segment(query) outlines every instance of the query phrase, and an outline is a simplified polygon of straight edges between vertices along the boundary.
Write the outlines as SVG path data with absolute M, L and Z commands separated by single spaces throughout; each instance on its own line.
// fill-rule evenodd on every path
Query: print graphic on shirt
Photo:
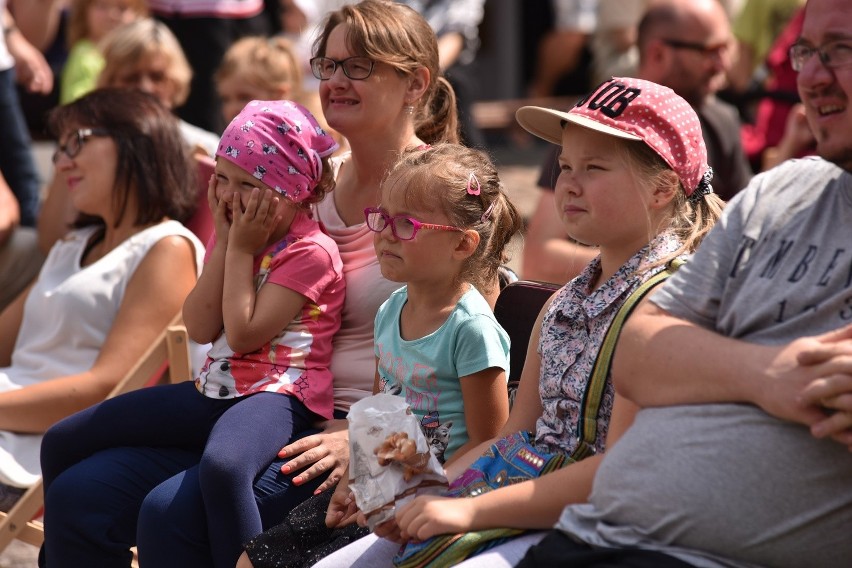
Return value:
M 798 242 L 773 232 L 762 239 L 743 234 L 729 275 L 731 279 L 755 277 L 763 280 L 778 281 L 791 285 L 820 288 L 826 288 L 833 278 L 844 278 L 844 287 L 849 288 L 852 283 L 852 254 L 843 248 L 831 248 L 821 247 L 818 243 Z M 791 291 L 791 295 L 777 302 L 776 322 L 781 323 L 799 314 L 816 311 L 820 307 L 801 298 L 807 297 Z M 850 309 L 837 314 L 842 323 L 848 323 L 852 318 L 852 297 L 848 304 Z M 767 256 L 757 256 L 757 249 L 768 247 L 775 251 Z M 758 266 L 751 262 L 753 258 L 766 258 L 765 262 Z
M 449 444 L 450 438 L 450 432 L 453 424 L 452 420 L 441 425 L 438 411 L 432 411 L 425 415 L 421 421 L 421 427 L 428 442 L 432 453 L 438 458 L 439 462 L 443 464 L 445 461 L 445 452 Z
M 431 451 L 442 464 L 445 460 L 445 452 L 449 444 L 452 421 L 441 424 L 438 409 L 427 410 L 424 414 L 424 409 L 417 407 L 412 403 L 410 399 L 421 401 L 427 400 L 437 407 L 437 394 L 434 398 L 422 395 L 432 393 L 415 393 L 416 397 L 408 395 L 414 391 L 404 387 L 402 383 L 392 380 L 388 380 L 380 375 L 379 386 L 381 392 L 398 396 L 402 395 L 404 390 L 406 400 L 417 415 L 423 415 L 420 424 L 423 432 L 429 444 Z
M 391 382 L 401 386 L 402 390 L 393 394 L 403 394 L 407 403 L 418 415 L 423 415 L 429 412 L 437 410 L 441 392 L 438 383 L 438 379 L 432 366 L 419 363 L 412 363 L 387 351 L 382 344 L 377 344 L 377 349 L 379 353 L 378 368 L 381 379 L 380 385 Z M 386 385 L 383 389 L 392 387 Z
M 314 337 L 306 322 L 316 322 L 327 309 L 327 305 L 319 305 L 310 301 L 305 303 L 299 314 L 276 336 L 256 351 L 249 353 L 236 353 L 227 346 L 216 347 L 224 337 L 226 343 L 227 331 L 223 330 L 210 352 L 210 357 L 195 382 L 201 392 L 208 383 L 219 384 L 218 392 L 219 398 L 229 398 L 260 391 L 289 392 L 303 398 L 308 396 L 302 393 L 310 387 L 306 372 Z M 257 292 L 265 285 L 271 272 L 273 259 L 289 246 L 301 240 L 297 235 L 287 235 L 264 255 L 254 279 L 254 285 Z

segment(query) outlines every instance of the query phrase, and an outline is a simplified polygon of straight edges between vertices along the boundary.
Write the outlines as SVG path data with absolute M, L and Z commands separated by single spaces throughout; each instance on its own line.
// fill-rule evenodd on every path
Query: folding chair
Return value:
M 179 312 L 137 362 L 113 389 L 107 399 L 146 386 L 167 382 L 173 383 L 194 379 L 193 374 L 187 333 Z M 0 512 L 0 553 L 4 550 L 12 540 L 19 539 L 35 546 L 40 546 L 44 540 L 43 525 L 37 518 L 43 508 L 44 500 L 42 481 L 40 480 L 25 493 L 8 513 Z M 213 222 L 207 202 L 207 183 L 214 170 L 215 160 L 206 156 L 195 156 L 198 173 L 198 210 L 186 224 L 204 244 L 213 232 Z
M 178 314 L 119 383 L 114 387 L 107 399 L 151 384 L 168 381 L 175 382 L 192 379 L 187 333 Z M 8 544 L 16 538 L 38 547 L 43 541 L 43 526 L 41 522 L 34 519 L 42 508 L 44 499 L 42 483 L 40 480 L 28 490 L 8 513 L 0 513 L 0 550 L 5 549 Z
M 514 400 L 514 396 L 520 381 L 521 375 L 525 361 L 529 340 L 536 320 L 541 309 L 547 301 L 559 288 L 557 284 L 526 280 L 520 280 L 508 284 L 502 289 L 495 304 L 494 313 L 497 320 L 509 335 L 511 341 L 510 354 L 510 370 L 508 380 L 508 386 L 510 405 Z

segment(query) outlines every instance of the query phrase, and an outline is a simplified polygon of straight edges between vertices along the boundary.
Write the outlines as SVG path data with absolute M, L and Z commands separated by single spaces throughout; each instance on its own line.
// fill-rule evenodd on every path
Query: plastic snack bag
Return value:
M 447 486 L 447 480 L 440 462 L 430 451 L 430 446 L 420 427 L 418 419 L 401 397 L 382 393 L 363 399 L 352 405 L 348 414 L 350 449 L 350 487 L 359 508 L 367 517 L 370 529 L 393 517 L 396 506 L 401 505 L 416 493 L 443 493 Z

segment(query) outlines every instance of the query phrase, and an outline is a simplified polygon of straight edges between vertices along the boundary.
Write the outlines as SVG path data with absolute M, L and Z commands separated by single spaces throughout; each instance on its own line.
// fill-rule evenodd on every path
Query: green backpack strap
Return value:
M 594 446 L 597 436 L 597 419 L 601 401 L 605 388 L 611 365 L 611 361 L 615 346 L 624 323 L 641 299 L 645 297 L 651 290 L 670 276 L 685 262 L 681 259 L 674 259 L 667 264 L 665 270 L 659 272 L 650 278 L 633 291 L 620 308 L 609 327 L 595 361 L 590 380 L 585 391 L 581 407 L 581 414 L 578 422 L 579 430 L 579 442 L 577 448 L 571 455 L 571 459 L 578 461 L 594 453 Z

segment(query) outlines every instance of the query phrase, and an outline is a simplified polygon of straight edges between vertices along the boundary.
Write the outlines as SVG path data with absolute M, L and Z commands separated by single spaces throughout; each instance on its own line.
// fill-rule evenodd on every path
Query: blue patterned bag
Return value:
M 531 444 L 529 432 L 518 432 L 496 442 L 450 485 L 446 496 L 462 498 L 476 496 L 494 489 L 533 479 L 575 461 L 566 454 L 541 452 Z M 439 535 L 421 542 L 407 542 L 394 559 L 394 564 L 400 568 L 428 567 L 433 568 L 455 565 L 469 556 L 476 554 L 523 533 L 523 529 L 498 528 L 466 533 Z

